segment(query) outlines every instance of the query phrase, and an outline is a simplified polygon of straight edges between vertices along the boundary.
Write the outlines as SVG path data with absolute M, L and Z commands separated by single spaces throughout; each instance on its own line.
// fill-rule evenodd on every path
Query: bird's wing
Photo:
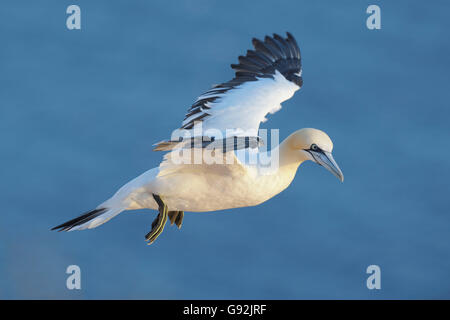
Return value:
M 266 36 L 264 41 L 253 39 L 254 50 L 248 50 L 246 56 L 239 56 L 239 64 L 230 65 L 235 71 L 235 76 L 232 80 L 215 86 L 200 96 L 189 109 L 180 129 L 175 131 L 185 132 L 176 138 L 156 144 L 155 151 L 167 151 L 179 147 L 181 141 L 195 137 L 216 137 L 221 134 L 220 140 L 231 136 L 256 137 L 258 132 L 260 123 L 265 121 L 267 113 L 274 113 L 281 108 L 281 103 L 289 99 L 302 86 L 301 65 L 301 57 L 299 48 L 293 36 L 288 32 L 286 39 L 274 33 L 273 37 Z

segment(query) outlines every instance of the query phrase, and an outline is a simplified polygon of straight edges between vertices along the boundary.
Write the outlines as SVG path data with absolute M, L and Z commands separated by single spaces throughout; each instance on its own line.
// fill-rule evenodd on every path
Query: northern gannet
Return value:
M 151 230 L 145 237 L 149 244 L 153 243 L 163 230 L 168 218 L 181 229 L 185 211 L 204 212 L 258 205 L 275 196 L 290 185 L 300 164 L 309 160 L 321 165 L 343 181 L 343 174 L 332 155 L 333 143 L 325 132 L 311 128 L 301 129 L 291 134 L 280 144 L 265 152 L 259 150 L 264 141 L 258 135 L 260 123 L 266 120 L 265 116 L 281 109 L 281 103 L 291 98 L 303 83 L 300 50 L 293 36 L 288 32 L 285 38 L 278 35 L 266 36 L 264 41 L 253 39 L 254 50 L 248 50 L 245 56 L 238 56 L 239 64 L 231 64 L 236 74 L 232 80 L 215 86 L 200 96 L 189 109 L 180 128 L 174 131 L 170 140 L 157 143 L 154 151 L 168 151 L 160 165 L 147 171 L 124 185 L 110 198 L 91 211 L 53 228 L 62 231 L 82 230 L 94 228 L 108 221 L 123 211 L 148 208 L 159 210 L 159 214 L 153 222 Z

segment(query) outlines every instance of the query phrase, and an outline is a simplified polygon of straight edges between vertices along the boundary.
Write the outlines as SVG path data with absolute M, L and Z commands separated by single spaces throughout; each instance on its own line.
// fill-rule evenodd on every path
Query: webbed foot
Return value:
M 184 216 L 184 211 L 169 211 L 168 214 L 170 221 L 171 225 L 175 224 L 174 223 L 177 225 L 178 229 L 181 229 L 182 224 Z

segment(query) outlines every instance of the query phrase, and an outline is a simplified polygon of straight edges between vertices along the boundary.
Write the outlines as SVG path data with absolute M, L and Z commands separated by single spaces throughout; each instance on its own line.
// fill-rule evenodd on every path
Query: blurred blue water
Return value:
M 212 1 L 131 1 L 115 3 L 108 1 L 4 1 L 0 4 L 0 131 L 1 135 L 0 298 L 276 298 L 290 298 L 450 298 L 449 147 L 449 70 L 449 2 L 369 1 Z M 168 227 L 152 247 L 145 246 L 144 237 L 156 213 L 147 210 L 121 215 L 96 230 L 64 233 L 49 232 L 49 228 L 96 206 L 127 181 L 159 163 L 161 154 L 150 151 L 152 144 L 167 137 L 179 125 L 189 104 L 212 84 L 231 79 L 230 65 L 251 46 L 250 38 L 288 31 L 295 35 L 303 52 L 304 88 L 262 127 L 281 128 L 281 139 L 300 127 L 315 127 L 326 131 L 335 142 L 334 155 L 346 175 L 344 184 L 315 164 L 302 164 L 294 183 L 284 192 L 261 206 L 207 214 L 188 213 L 181 231 Z M 70 31 L 65 28 L 66 6 L 76 2 L 82 9 L 82 31 Z M 370 31 L 365 26 L 365 8 L 375 2 L 382 10 L 382 30 Z M 82 291 L 67 291 L 65 268 L 72 263 L 82 267 Z M 382 290 L 369 291 L 366 287 L 366 268 L 375 263 L 382 269 Z

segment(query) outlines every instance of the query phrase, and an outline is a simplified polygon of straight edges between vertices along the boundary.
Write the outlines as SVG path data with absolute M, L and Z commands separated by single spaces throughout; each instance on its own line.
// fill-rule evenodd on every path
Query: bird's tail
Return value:
M 126 209 L 127 208 L 121 207 L 110 208 L 101 206 L 86 213 L 85 213 L 78 217 L 68 221 L 51 229 L 51 230 L 66 231 L 78 230 L 91 229 L 97 227 L 102 224 L 108 221 Z

